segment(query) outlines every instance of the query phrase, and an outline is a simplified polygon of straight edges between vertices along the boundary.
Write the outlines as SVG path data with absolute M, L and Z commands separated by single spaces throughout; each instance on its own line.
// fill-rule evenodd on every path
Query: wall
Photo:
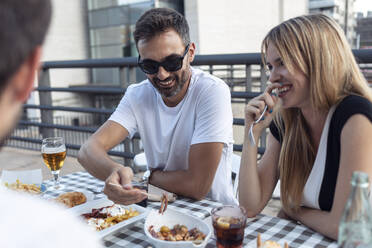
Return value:
M 86 0 L 52 0 L 53 10 L 51 23 L 44 45 L 42 61 L 69 60 L 85 59 L 89 58 L 88 43 L 88 36 L 86 22 Z M 89 71 L 86 69 L 55 69 L 50 71 L 50 79 L 52 87 L 66 87 L 73 85 L 87 84 L 89 81 Z M 53 93 L 53 105 L 76 106 L 87 106 L 89 99 L 74 94 L 66 93 Z M 34 92 L 27 103 L 34 104 L 38 104 L 39 101 L 37 92 Z M 29 117 L 37 117 L 39 112 L 34 110 L 28 110 Z M 36 79 L 36 87 L 38 83 Z
M 259 52 L 261 41 L 269 30 L 280 22 L 279 4 L 283 2 L 282 15 L 284 20 L 299 15 L 308 13 L 308 7 L 307 0 L 236 0 L 232 1 L 220 0 L 205 0 L 201 1 L 195 0 L 185 0 L 185 15 L 189 22 L 191 31 L 191 39 L 196 42 L 198 54 L 217 54 L 236 53 Z

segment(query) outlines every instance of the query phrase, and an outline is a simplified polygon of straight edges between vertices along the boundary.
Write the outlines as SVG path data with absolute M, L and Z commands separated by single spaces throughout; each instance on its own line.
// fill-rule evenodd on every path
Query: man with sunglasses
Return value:
M 188 24 L 185 18 L 175 10 L 163 8 L 155 8 L 144 13 L 136 23 L 134 37 L 139 54 L 138 65 L 147 76 L 147 80 L 137 84 L 130 85 L 116 110 L 105 124 L 84 144 L 79 153 L 79 161 L 91 174 L 106 182 L 104 191 L 111 200 L 123 204 L 131 204 L 143 200 L 146 196 L 138 190 L 132 188 L 130 184 L 133 174 L 132 170 L 115 162 L 108 157 L 107 152 L 127 137 L 132 137 L 136 132 L 140 133 L 150 172 L 149 183 L 174 193 L 199 200 L 206 196 L 226 204 L 238 203 L 233 195 L 231 179 L 232 131 L 232 117 L 230 93 L 228 86 L 220 79 L 190 66 L 195 56 L 195 44 L 190 41 Z M 121 184 L 122 188 L 113 185 Z

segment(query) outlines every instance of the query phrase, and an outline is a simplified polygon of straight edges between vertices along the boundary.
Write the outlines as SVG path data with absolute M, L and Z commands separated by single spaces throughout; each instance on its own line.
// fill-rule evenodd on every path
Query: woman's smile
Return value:
M 277 89 L 278 95 L 279 97 L 283 97 L 291 90 L 292 86 L 293 85 L 285 85 Z

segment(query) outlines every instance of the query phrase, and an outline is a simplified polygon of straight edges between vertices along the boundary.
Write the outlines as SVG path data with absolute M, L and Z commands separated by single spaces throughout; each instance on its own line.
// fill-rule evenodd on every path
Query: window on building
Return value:
M 135 23 L 144 12 L 154 7 L 156 2 L 159 7 L 167 7 L 175 9 L 184 15 L 184 0 L 96 0 L 88 0 L 89 19 L 90 49 L 92 58 L 109 58 L 132 57 L 137 57 L 138 55 L 134 41 L 133 34 Z M 112 84 L 117 85 L 121 84 L 118 69 L 104 68 L 92 69 L 92 79 L 94 84 Z M 137 81 L 145 78 L 144 74 L 139 69 L 136 73 Z

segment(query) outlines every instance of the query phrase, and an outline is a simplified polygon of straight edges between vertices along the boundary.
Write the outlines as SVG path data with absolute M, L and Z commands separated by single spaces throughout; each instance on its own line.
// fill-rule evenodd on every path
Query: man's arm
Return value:
M 119 124 L 113 121 L 108 120 L 84 143 L 79 152 L 78 156 L 78 160 L 83 167 L 91 174 L 96 177 L 102 180 L 106 180 L 106 178 L 110 176 L 112 172 L 120 168 L 123 168 L 123 166 L 117 163 L 110 158 L 107 153 L 109 150 L 118 144 L 128 136 L 128 131 L 123 127 Z
M 221 157 L 223 147 L 223 143 L 212 142 L 210 143 L 205 143 L 195 144 L 190 147 L 189 156 L 189 166 L 188 170 L 170 171 L 160 171 L 156 170 L 151 173 L 150 183 L 156 186 L 175 193 L 178 194 L 200 200 L 204 198 L 210 190 L 211 186 L 219 164 Z
M 115 162 L 108 156 L 107 151 L 108 151 L 128 136 L 128 131 L 118 123 L 108 120 L 104 125 L 95 132 L 81 148 L 78 155 L 78 160 L 89 173 L 98 178 L 105 181 L 105 185 L 104 192 L 109 199 L 117 203 L 127 205 L 139 202 L 148 197 L 139 191 L 129 186 L 133 177 L 133 173 L 131 169 Z M 122 187 L 115 186 L 117 185 L 122 185 Z

